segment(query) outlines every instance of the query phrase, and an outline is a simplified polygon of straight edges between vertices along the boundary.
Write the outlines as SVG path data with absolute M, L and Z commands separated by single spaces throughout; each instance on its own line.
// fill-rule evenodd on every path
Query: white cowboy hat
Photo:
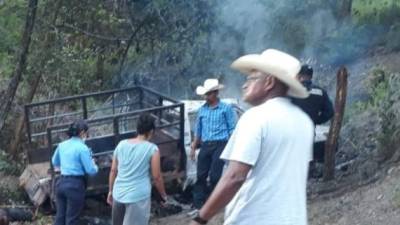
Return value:
M 294 97 L 301 98 L 305 98 L 309 96 L 309 94 L 306 89 L 296 78 L 296 77 L 300 70 L 301 66 L 300 62 L 294 57 L 290 55 L 280 51 L 273 49 L 267 49 L 261 54 L 251 54 L 243 56 L 237 59 L 232 63 L 231 67 L 247 75 L 251 73 L 252 70 L 256 70 L 272 75 L 287 85 L 288 85 L 289 89 L 287 94 Z
M 224 86 L 220 84 L 219 83 L 218 79 L 207 79 L 206 81 L 205 79 L 203 86 L 198 86 L 196 89 L 196 94 L 199 95 L 204 95 L 209 92 L 222 89 Z

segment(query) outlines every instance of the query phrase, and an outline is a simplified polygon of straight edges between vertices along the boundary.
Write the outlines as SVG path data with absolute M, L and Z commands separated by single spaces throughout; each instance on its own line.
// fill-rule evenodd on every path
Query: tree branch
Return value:
M 122 70 L 128 54 L 130 48 L 132 44 L 133 40 L 136 35 L 141 29 L 145 23 L 146 21 L 146 19 L 143 19 L 143 20 L 133 32 L 130 37 L 128 41 L 127 46 L 124 51 L 120 64 L 119 73 L 118 73 L 120 78 L 121 76 Z
M 92 38 L 97 38 L 95 39 L 112 42 L 118 42 L 127 41 L 130 39 L 127 37 L 113 37 L 100 34 L 96 34 L 70 24 L 65 23 L 58 25 L 51 24 L 46 21 L 43 20 L 38 18 L 37 20 L 43 25 L 51 28 L 57 30 L 61 29 L 66 28 L 76 31 L 77 31 L 82 34 Z
M 65 24 L 55 26 L 58 28 L 68 28 L 79 32 L 89 37 L 90 37 L 105 41 L 117 42 L 124 41 L 129 41 L 130 38 L 124 37 L 116 37 L 104 36 L 106 35 L 92 33 L 88 31 L 74 26 L 70 24 L 64 23 Z

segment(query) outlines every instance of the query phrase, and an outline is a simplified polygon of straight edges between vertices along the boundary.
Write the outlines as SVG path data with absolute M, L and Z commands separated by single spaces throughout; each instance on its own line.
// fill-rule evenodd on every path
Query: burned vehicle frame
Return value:
M 54 184 L 57 177 L 57 172 L 50 162 L 52 154 L 59 143 L 67 138 L 66 131 L 70 123 L 77 119 L 85 119 L 89 126 L 90 137 L 86 140 L 86 144 L 92 149 L 93 156 L 100 168 L 97 176 L 87 178 L 87 196 L 93 196 L 108 193 L 108 177 L 114 149 L 120 140 L 135 136 L 136 120 L 141 113 L 148 113 L 156 119 L 156 131 L 151 141 L 159 146 L 161 157 L 161 166 L 164 178 L 166 183 L 179 183 L 185 175 L 186 159 L 184 136 L 184 104 L 148 88 L 141 86 L 127 88 L 67 97 L 30 104 L 25 106 L 25 111 L 29 149 L 27 150 L 28 164 L 20 178 L 20 182 L 29 196 L 34 205 L 39 206 L 48 200 L 53 200 Z

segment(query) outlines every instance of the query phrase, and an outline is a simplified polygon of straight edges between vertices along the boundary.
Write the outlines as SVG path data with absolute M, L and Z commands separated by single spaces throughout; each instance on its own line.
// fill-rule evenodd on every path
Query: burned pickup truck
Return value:
M 99 173 L 93 177 L 88 177 L 87 184 L 87 196 L 104 194 L 108 192 L 108 176 L 111 164 L 113 152 L 119 141 L 134 136 L 137 118 L 142 112 L 150 113 L 156 120 L 156 130 L 152 140 L 160 148 L 162 172 L 166 183 L 180 183 L 184 176 L 186 162 L 185 145 L 190 145 L 190 139 L 185 138 L 185 115 L 184 104 L 145 87 L 137 86 L 134 87 L 87 94 L 34 103 L 25 106 L 27 132 L 29 140 L 28 159 L 28 165 L 21 176 L 20 181 L 34 205 L 39 206 L 45 203 L 52 203 L 54 192 L 54 185 L 57 174 L 49 161 L 58 144 L 67 138 L 66 131 L 71 123 L 77 119 L 85 119 L 89 126 L 90 137 L 86 140 L 86 144 L 92 149 L 93 155 L 99 166 Z

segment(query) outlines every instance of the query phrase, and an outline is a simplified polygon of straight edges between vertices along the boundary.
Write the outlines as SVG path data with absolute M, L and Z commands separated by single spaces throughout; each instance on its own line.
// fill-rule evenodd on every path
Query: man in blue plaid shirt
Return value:
M 234 129 L 236 122 L 236 116 L 233 108 L 231 105 L 221 102 L 218 96 L 219 90 L 223 88 L 223 85 L 220 85 L 217 79 L 208 79 L 204 82 L 204 86 L 197 87 L 196 92 L 199 95 L 204 96 L 206 103 L 199 109 L 196 122 L 195 137 L 191 147 L 190 158 L 195 161 L 195 151 L 201 142 L 201 148 L 198 156 L 197 169 L 197 181 L 193 189 L 194 207 L 197 209 L 201 208 L 219 180 L 221 176 L 224 164 L 224 162 L 219 158 L 228 140 Z M 209 184 L 206 182 L 209 176 Z

